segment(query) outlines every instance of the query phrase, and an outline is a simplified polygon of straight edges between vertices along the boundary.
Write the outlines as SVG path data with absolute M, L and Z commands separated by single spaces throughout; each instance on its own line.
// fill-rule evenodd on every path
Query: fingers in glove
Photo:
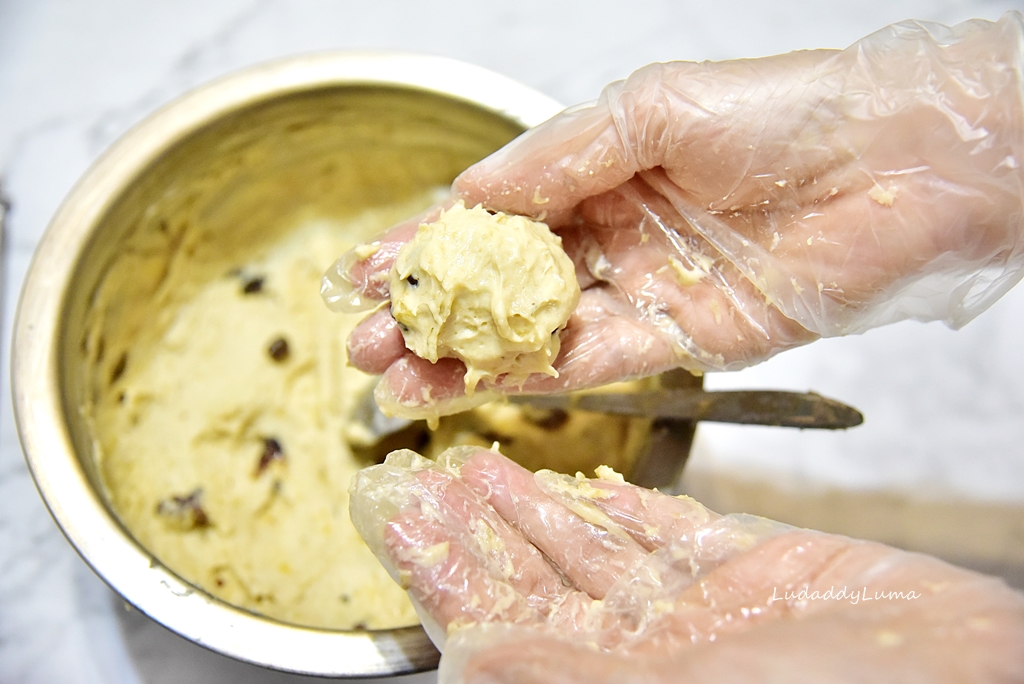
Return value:
M 347 342 L 348 359 L 350 364 L 367 373 L 379 375 L 385 372 L 390 366 L 407 352 L 403 336 L 396 322 L 386 307 L 375 312 L 359 323 L 352 331 Z
M 574 641 L 562 634 L 495 625 L 488 625 L 483 628 L 474 628 L 457 634 L 446 651 L 439 670 L 438 681 L 444 684 L 500 683 L 521 684 L 590 684 L 640 682 L 655 684 L 659 681 L 672 682 L 684 681 L 679 679 L 651 679 L 653 659 L 632 657 L 600 651 L 584 641 Z
M 580 214 L 591 239 L 590 252 L 598 254 L 587 259 L 601 264 L 599 278 L 634 310 L 635 317 L 668 340 L 685 359 L 677 364 L 702 370 L 738 368 L 782 350 L 810 341 L 815 336 L 779 313 L 759 289 L 713 244 L 670 201 L 665 187 L 655 188 L 645 180 L 635 179 L 612 192 L 589 199 L 581 205 Z M 686 193 L 677 188 L 672 191 L 679 201 L 684 201 Z
M 618 526 L 598 517 L 584 518 L 547 494 L 539 487 L 531 472 L 498 454 L 479 451 L 460 466 L 460 475 L 464 482 L 547 556 L 574 585 L 595 599 L 600 599 L 621 575 L 647 555 L 647 551 Z
M 769 130 L 791 144 L 793 135 L 821 116 L 816 106 L 829 91 L 822 83 L 825 79 L 792 78 L 792 73 L 811 70 L 835 53 L 828 51 L 808 51 L 764 59 L 716 63 L 676 62 L 650 65 L 633 73 L 627 80 L 609 85 L 594 104 L 570 109 L 528 132 L 462 174 L 452 188 L 470 203 L 480 202 L 497 210 L 536 216 L 544 212 L 552 226 L 564 225 L 576 203 L 621 185 L 638 172 L 662 166 L 677 168 L 684 186 L 695 188 L 714 198 L 749 193 L 768 181 L 754 179 L 749 192 L 737 186 L 746 176 L 762 176 L 783 166 L 775 154 L 766 155 L 753 145 Z M 812 157 L 819 166 L 829 150 L 823 149 L 817 156 L 805 152 L 793 173 L 804 173 Z
M 600 102 L 570 109 L 525 133 L 497 152 L 466 170 L 453 182 L 453 190 L 471 206 L 480 203 L 495 210 L 541 218 L 554 227 L 568 222 L 574 206 L 583 198 L 606 191 L 628 180 L 637 170 L 629 152 L 623 145 L 607 106 Z
M 405 511 L 388 522 L 385 534 L 386 548 L 410 591 L 439 623 L 445 626 L 494 620 L 517 622 L 528 620 L 538 621 L 563 602 L 570 591 L 556 571 L 523 536 L 499 517 L 459 480 L 434 471 L 417 473 L 419 480 L 434 480 L 428 486 L 440 495 L 432 502 L 436 508 Z
M 662 548 L 668 544 L 691 538 L 695 531 L 704 528 L 720 517 L 689 497 L 668 495 L 627 483 L 597 479 L 586 479 L 548 472 L 537 474 L 537 480 L 543 490 L 572 510 L 594 509 L 627 533 L 648 552 Z M 584 517 L 594 515 L 585 511 Z
M 419 225 L 436 219 L 448 204 L 435 206 L 421 214 L 406 220 L 389 229 L 377 239 L 369 243 L 356 246 L 337 259 L 324 275 L 321 285 L 321 295 L 330 309 L 350 313 L 368 311 L 389 297 L 388 277 L 399 250 L 414 237 Z
M 1011 681 L 1024 675 L 1024 598 L 1002 583 L 923 556 L 825 534 L 798 530 L 770 538 L 704 577 L 675 612 L 664 612 L 665 619 L 647 624 L 636 640 L 622 640 L 609 652 L 596 651 L 586 638 L 511 627 L 467 630 L 453 641 L 442 665 L 440 681 L 590 682 L 617 681 L 678 682 L 849 681 L 851 671 L 866 681 Z M 766 589 L 803 594 L 803 598 L 772 600 Z M 857 592 L 861 600 L 848 597 L 827 598 L 827 590 Z M 742 529 L 745 520 L 737 519 L 735 527 Z
M 382 464 L 362 471 L 354 481 L 350 507 L 357 529 L 395 578 L 442 628 L 489 620 L 538 621 L 566 602 L 573 602 L 570 589 L 542 554 L 459 479 L 436 464 L 410 452 L 395 452 Z
M 728 684 L 760 684 L 766 682 L 785 682 L 789 684 L 823 684 L 855 681 L 891 683 L 914 682 L 941 684 L 960 682 L 1006 682 L 1024 679 L 1024 633 L 1019 624 L 1001 633 L 967 626 L 985 621 L 986 617 L 974 616 L 964 620 L 943 620 L 944 629 L 925 629 L 923 624 L 906 631 L 893 630 L 883 615 L 865 615 L 858 620 L 839 613 L 818 615 L 808 620 L 775 622 L 710 643 L 683 646 L 673 651 L 654 654 L 628 651 L 596 652 L 583 643 L 561 639 L 557 635 L 505 634 L 503 639 L 470 641 L 471 629 L 454 642 L 446 652 L 439 675 L 439 683 L 482 684 L 610 684 L 618 682 Z
M 458 625 L 496 620 L 515 622 L 537 618 L 528 603 L 507 583 L 495 578 L 465 546 L 465 541 L 439 522 L 423 518 L 418 511 L 399 514 L 387 524 L 384 539 L 387 552 L 398 571 L 403 586 L 422 607 L 446 632 Z
M 397 350 L 390 346 L 386 348 L 360 344 L 359 362 L 353 357 L 353 363 L 365 370 L 390 361 L 378 384 L 376 396 L 382 410 L 413 418 L 451 414 L 506 394 L 564 392 L 587 388 L 631 378 L 651 376 L 678 366 L 680 362 L 678 353 L 664 337 L 636 319 L 635 313 L 605 290 L 596 289 L 583 292 L 580 302 L 565 329 L 560 333 L 562 341 L 560 353 L 554 364 L 558 377 L 536 374 L 521 384 L 505 384 L 501 378 L 489 385 L 482 383 L 471 398 L 465 395 L 465 364 L 454 359 L 440 359 L 433 364 L 404 350 L 397 360 L 392 360 Z M 622 350 L 634 350 L 632 354 L 624 354 Z

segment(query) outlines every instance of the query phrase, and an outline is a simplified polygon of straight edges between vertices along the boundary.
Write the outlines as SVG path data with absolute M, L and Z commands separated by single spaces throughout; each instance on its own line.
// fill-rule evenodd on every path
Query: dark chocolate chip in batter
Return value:
M 256 294 L 262 291 L 264 284 L 264 277 L 260 276 L 246 277 L 243 282 L 243 286 L 242 290 L 244 294 Z
M 569 420 L 570 416 L 568 412 L 562 409 L 556 409 L 546 410 L 539 415 L 529 415 L 524 412 L 524 416 L 531 422 L 545 430 L 552 431 L 559 429 Z
M 120 379 L 124 373 L 126 369 L 128 358 L 127 352 L 123 352 L 116 363 L 111 372 L 110 377 L 109 384 L 112 385 Z
M 183 530 L 189 530 L 205 528 L 210 526 L 211 522 L 201 503 L 202 489 L 198 488 L 183 496 L 175 495 L 162 500 L 157 504 L 157 514 L 172 522 L 176 526 Z
M 279 441 L 272 437 L 263 437 L 263 451 L 258 462 L 255 475 L 259 477 L 273 461 L 283 461 L 285 456 L 283 449 Z
M 279 337 L 270 344 L 267 350 L 270 357 L 276 362 L 281 363 L 287 360 L 290 354 L 290 349 L 287 341 L 284 337 Z

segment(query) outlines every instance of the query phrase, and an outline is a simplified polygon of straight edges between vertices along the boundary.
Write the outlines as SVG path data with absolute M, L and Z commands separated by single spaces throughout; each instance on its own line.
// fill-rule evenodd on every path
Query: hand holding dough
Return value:
M 942 320 L 955 327 L 966 324 L 1020 280 L 1024 267 L 1024 29 L 1019 13 L 1009 13 L 997 22 L 971 21 L 952 27 L 905 22 L 882 30 L 841 51 L 818 50 L 733 62 L 653 64 L 606 88 L 597 103 L 567 110 L 464 172 L 452 186 L 457 197 L 516 215 L 543 215 L 577 265 L 584 294 L 562 336 L 557 378 L 539 375 L 505 391 L 568 391 L 682 367 L 697 371 L 739 369 L 823 336 L 845 335 L 903 319 Z M 463 395 L 463 371 L 457 362 L 432 364 L 408 354 L 394 323 L 385 311 L 363 323 L 350 337 L 350 359 L 359 368 L 384 375 L 380 387 L 398 401 L 442 404 Z M 402 225 L 382 238 L 374 257 L 346 262 L 339 275 L 358 296 L 370 301 L 386 297 L 377 279 L 412 232 Z
M 493 381 L 504 374 L 507 384 L 522 383 L 532 372 L 558 377 L 552 364 L 559 350 L 559 335 L 581 296 L 573 264 L 561 247 L 561 240 L 542 223 L 523 217 L 492 213 L 479 206 L 468 210 L 460 201 L 433 222 L 420 224 L 415 237 L 400 250 L 389 277 L 390 310 L 401 330 L 407 347 L 420 357 L 434 363 L 440 358 L 456 358 L 466 363 L 465 390 L 472 395 L 480 379 Z

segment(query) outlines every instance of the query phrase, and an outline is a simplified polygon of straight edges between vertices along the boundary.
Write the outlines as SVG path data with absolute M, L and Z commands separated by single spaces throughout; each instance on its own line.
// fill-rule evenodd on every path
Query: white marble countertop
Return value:
M 478 64 L 522 81 L 568 104 L 595 98 L 603 85 L 651 61 L 753 57 L 801 48 L 843 47 L 887 23 L 910 18 L 953 23 L 972 17 L 994 19 L 1008 9 L 1024 9 L 1019 0 L 865 0 L 859 2 L 728 0 L 714 2 L 573 0 L 503 2 L 384 0 L 375 3 L 344 0 L 5 0 L 0 3 L 0 194 L 8 203 L 3 272 L 3 355 L 7 359 L 18 291 L 35 245 L 63 196 L 101 151 L 133 124 L 184 91 L 217 76 L 260 61 L 312 51 L 368 48 L 439 54 Z M 839 434 L 702 426 L 689 484 L 714 505 L 784 515 L 792 503 L 813 499 L 834 513 L 833 526 L 917 545 L 910 526 L 893 532 L 890 517 L 862 525 L 857 502 L 870 500 L 906 510 L 905 500 L 946 501 L 1014 516 L 1024 505 L 1024 330 L 1024 288 L 1019 287 L 976 321 L 955 334 L 938 325 L 901 324 L 858 337 L 820 342 L 739 374 L 709 378 L 709 386 L 813 389 L 857 405 L 869 418 L 862 428 Z M 298 682 L 308 678 L 262 670 L 222 657 L 180 639 L 124 605 L 81 561 L 51 521 L 27 473 L 14 428 L 9 391 L 4 389 L 0 417 L 0 682 L 91 684 L 206 682 Z M 1003 533 L 1013 559 L 1024 545 L 1024 524 L 1011 521 Z M 970 545 L 965 537 L 923 548 L 955 557 Z M 407 681 L 430 682 L 435 676 L 424 673 Z M 808 520 L 792 509 L 795 522 Z

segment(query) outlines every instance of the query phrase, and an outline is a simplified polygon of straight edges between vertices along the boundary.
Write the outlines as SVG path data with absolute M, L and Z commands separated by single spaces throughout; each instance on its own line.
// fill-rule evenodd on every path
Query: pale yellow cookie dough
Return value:
M 317 294 L 321 277 L 332 257 L 434 201 L 433 193 L 392 206 L 364 211 L 343 221 L 300 221 L 297 227 L 258 231 L 206 230 L 195 215 L 172 219 L 165 229 L 137 233 L 107 274 L 87 315 L 85 349 L 93 387 L 81 409 L 92 427 L 97 471 L 111 505 L 128 531 L 162 564 L 181 577 L 224 601 L 286 622 L 316 627 L 385 629 L 419 622 L 403 589 L 395 584 L 355 531 L 348 514 L 348 485 L 356 472 L 394 447 L 413 446 L 435 453 L 454 443 L 494 444 L 533 468 L 587 469 L 591 457 L 621 456 L 612 465 L 625 468 L 645 442 L 649 420 L 544 412 L 498 404 L 444 420 L 436 433 L 416 423 L 400 443 L 362 444 L 352 438 L 352 415 L 375 380 L 348 365 L 343 342 L 362 316 L 332 313 Z
M 573 263 L 562 248 L 561 240 L 543 223 L 518 216 L 490 212 L 480 206 L 469 209 L 460 201 L 434 222 L 421 224 L 413 240 L 401 249 L 390 274 L 391 313 L 401 327 L 407 347 L 417 355 L 432 362 L 449 357 L 462 360 L 468 368 L 465 377 L 467 394 L 471 394 L 481 380 L 492 380 L 504 374 L 508 382 L 520 383 L 533 373 L 558 376 L 552 365 L 559 351 L 559 331 L 564 328 L 581 295 Z
M 359 460 L 344 437 L 353 409 L 374 380 L 346 364 L 344 341 L 360 317 L 329 312 L 318 293 L 320 279 L 332 257 L 428 203 L 427 197 L 406 204 L 362 213 L 345 222 L 313 221 L 283 236 L 271 236 L 259 248 L 235 241 L 230 231 L 203 231 L 190 224 L 181 240 L 204 258 L 179 259 L 176 252 L 130 250 L 101 287 L 89 322 L 102 349 L 96 398 L 84 408 L 93 426 L 99 470 L 110 501 L 126 528 L 158 561 L 183 578 L 227 602 L 290 623 L 316 627 L 383 629 L 418 624 L 416 614 L 404 591 L 394 583 L 354 530 L 347 511 L 350 478 L 368 462 Z M 164 288 L 151 309 L 153 324 L 142 337 L 100 332 L 121 309 L 123 291 L 152 274 L 168 273 Z
M 496 444 L 501 453 L 530 470 L 548 469 L 570 474 L 580 470 L 590 473 L 603 464 L 622 472 L 629 472 L 646 446 L 650 430 L 650 419 L 615 416 L 592 412 L 539 409 L 528 405 L 519 405 L 500 400 L 487 403 L 473 410 L 440 418 L 438 428 L 432 433 L 430 442 L 419 450 L 427 457 L 435 458 L 445 449 L 452 446 L 476 446 L 490 448 Z M 643 391 L 658 386 L 654 378 L 609 385 L 592 390 L 587 393 Z

